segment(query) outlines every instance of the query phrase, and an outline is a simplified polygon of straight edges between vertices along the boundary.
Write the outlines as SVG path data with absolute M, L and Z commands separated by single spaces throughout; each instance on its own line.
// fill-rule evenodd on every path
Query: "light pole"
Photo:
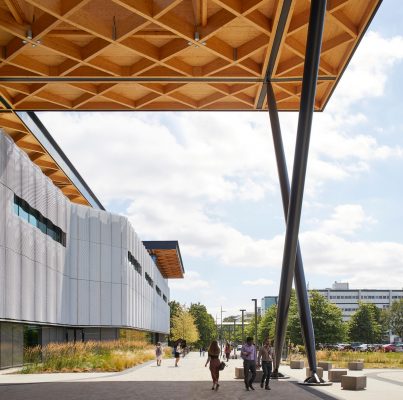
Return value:
M 245 340 L 244 335 L 244 312 L 247 310 L 243 309 L 240 309 L 240 310 L 242 313 L 242 344 L 243 344 Z
M 227 312 L 226 311 L 222 309 L 222 305 L 221 308 L 221 320 L 220 335 L 221 343 L 220 341 L 221 345 L 221 353 L 222 351 L 222 344 L 223 342 L 222 337 L 223 333 L 222 328 L 222 323 L 223 321 L 222 316 L 223 312 Z
M 255 308 L 254 312 L 255 316 L 255 349 L 257 349 L 257 299 L 251 299 L 255 304 Z

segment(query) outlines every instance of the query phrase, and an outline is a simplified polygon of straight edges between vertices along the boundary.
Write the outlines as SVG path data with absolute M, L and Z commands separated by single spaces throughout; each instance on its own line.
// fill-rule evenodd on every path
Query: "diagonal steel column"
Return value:
M 309 303 L 301 253 L 299 243 L 297 243 L 297 250 L 295 268 L 295 284 L 299 311 L 302 331 L 309 364 L 311 371 L 316 372 L 316 363 L 315 340 L 314 332 Z M 290 194 L 290 186 L 286 162 L 283 145 L 280 125 L 277 107 L 272 85 L 269 81 L 267 84 L 267 100 L 270 119 L 278 172 L 282 198 L 285 221 L 287 221 L 287 217 Z
M 301 98 L 293 170 L 284 249 L 282 267 L 276 323 L 275 354 L 274 370 L 278 371 L 281 359 L 281 352 L 284 345 L 293 275 L 296 258 L 298 237 L 308 155 L 317 80 L 324 20 L 326 8 L 326 0 L 312 0 L 311 4 L 304 69 Z

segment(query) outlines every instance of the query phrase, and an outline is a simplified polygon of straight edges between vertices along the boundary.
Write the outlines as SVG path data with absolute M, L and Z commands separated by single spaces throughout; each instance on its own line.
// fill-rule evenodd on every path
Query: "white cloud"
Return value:
M 274 281 L 269 279 L 261 278 L 253 280 L 248 280 L 242 281 L 242 284 L 248 286 L 266 286 L 273 285 L 274 283 Z
M 170 287 L 172 290 L 191 291 L 197 289 L 209 289 L 211 284 L 207 281 L 200 278 L 200 274 L 198 272 L 189 270 L 185 272 L 184 279 L 176 280 L 170 280 Z
M 374 218 L 365 215 L 365 213 L 361 205 L 357 204 L 344 204 L 336 207 L 333 214 L 331 215 L 330 219 L 324 220 L 321 225 L 320 230 L 324 232 L 339 234 L 351 235 L 361 228 L 365 224 L 372 224 L 376 222 Z

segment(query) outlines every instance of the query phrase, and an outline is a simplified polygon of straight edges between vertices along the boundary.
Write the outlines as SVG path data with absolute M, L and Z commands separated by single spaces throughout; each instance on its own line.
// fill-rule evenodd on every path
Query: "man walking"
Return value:
M 256 349 L 253 343 L 253 337 L 247 337 L 246 342 L 242 347 L 241 352 L 241 356 L 244 360 L 243 364 L 244 368 L 244 379 L 246 390 L 249 391 L 248 389 L 255 390 L 252 384 L 254 382 L 256 375 Z M 249 371 L 251 371 L 251 376 L 249 379 Z

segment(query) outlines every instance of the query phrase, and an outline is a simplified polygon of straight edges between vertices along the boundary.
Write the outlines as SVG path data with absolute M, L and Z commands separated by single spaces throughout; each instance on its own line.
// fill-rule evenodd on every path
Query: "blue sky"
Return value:
M 231 315 L 241 308 L 253 311 L 253 304 L 250 299 L 278 293 L 285 227 L 268 117 L 267 113 L 39 113 L 40 118 L 107 209 L 128 216 L 142 240 L 179 240 L 186 272 L 184 280 L 171 280 L 171 298 L 183 303 L 202 302 L 215 317 L 221 306 Z M 380 8 L 325 111 L 314 115 L 300 233 L 300 240 L 306 278 L 310 288 L 329 288 L 334 281 L 348 281 L 353 288 L 403 288 L 402 181 L 403 161 L 402 77 L 403 63 L 403 8 L 400 0 L 385 0 Z M 297 120 L 297 113 L 285 113 L 280 115 L 289 172 L 292 166 Z

